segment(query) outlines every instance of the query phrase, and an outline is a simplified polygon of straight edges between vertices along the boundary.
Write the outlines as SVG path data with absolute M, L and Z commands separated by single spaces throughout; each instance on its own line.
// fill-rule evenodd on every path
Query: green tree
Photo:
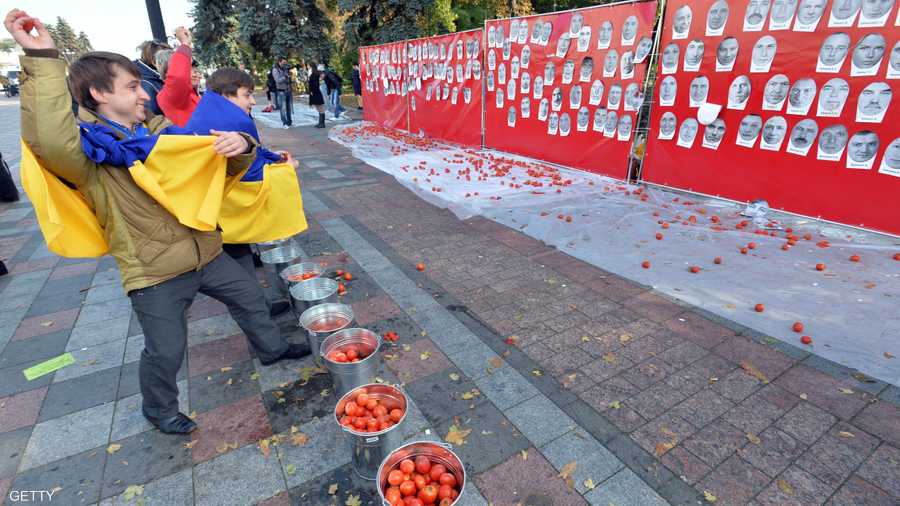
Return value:
M 81 31 L 77 36 L 71 25 L 63 17 L 57 17 L 57 23 L 46 25 L 52 36 L 59 52 L 68 63 L 71 63 L 84 54 L 92 50 L 92 46 L 86 34 Z
M 0 41 L 0 52 L 6 53 L 11 52 L 15 50 L 16 44 L 15 40 L 11 38 L 6 38 L 1 40 Z
M 92 45 L 87 35 L 83 32 L 79 32 L 77 40 L 77 46 L 80 54 L 82 54 L 93 51 Z
M 223 66 L 237 66 L 242 59 L 242 46 L 238 32 L 238 14 L 233 0 L 192 0 L 194 4 L 192 11 L 192 16 L 195 21 L 192 31 L 195 53 L 199 61 L 208 64 Z

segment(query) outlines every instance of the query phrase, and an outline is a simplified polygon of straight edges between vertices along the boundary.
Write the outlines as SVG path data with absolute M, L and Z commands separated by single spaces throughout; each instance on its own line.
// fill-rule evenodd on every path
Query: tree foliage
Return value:
M 242 50 L 238 35 L 238 17 L 234 0 L 193 0 L 192 16 L 195 21 L 192 31 L 194 42 L 195 55 L 202 63 L 222 66 L 237 66 L 241 60 Z
M 81 31 L 77 36 L 71 25 L 63 17 L 57 17 L 57 22 L 54 24 L 47 24 L 47 28 L 50 32 L 60 53 L 67 62 L 71 63 L 84 54 L 93 50 L 89 39 L 85 33 Z

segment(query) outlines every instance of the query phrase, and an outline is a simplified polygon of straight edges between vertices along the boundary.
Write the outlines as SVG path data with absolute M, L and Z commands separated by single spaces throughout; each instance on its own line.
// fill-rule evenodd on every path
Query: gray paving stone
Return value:
M 299 377 L 297 370 L 304 367 L 310 367 L 315 366 L 313 356 L 308 356 L 296 361 L 282 361 L 272 365 L 266 366 L 262 365 L 258 358 L 253 360 L 253 364 L 257 373 L 259 374 L 258 382 L 262 392 L 278 389 L 280 385 L 297 381 Z
M 490 374 L 486 374 L 474 380 L 480 391 L 485 395 L 501 410 L 506 410 L 541 393 L 526 379 L 522 375 L 507 364 L 504 365 Z
M 9 367 L 35 360 L 45 360 L 59 355 L 65 351 L 66 343 L 69 337 L 70 329 L 65 329 L 60 331 L 52 333 L 21 340 L 11 341 L 2 350 L 0 357 L 0 369 Z
M 486 374 L 486 369 L 491 361 L 500 357 L 486 345 L 479 340 L 467 349 L 454 354 L 447 356 L 464 374 L 470 378 L 478 378 Z
M 587 479 L 591 479 L 595 484 L 599 484 L 612 476 L 624 467 L 623 463 L 589 434 L 579 429 L 575 429 L 554 440 L 540 448 L 541 452 L 554 467 L 560 470 L 570 462 L 577 462 L 576 469 L 572 476 L 574 481 L 576 490 L 583 494 L 589 490 L 583 485 Z
M 125 493 L 110 497 L 100 502 L 100 506 L 132 506 L 138 503 L 148 506 L 164 506 L 193 504 L 194 496 L 193 478 L 192 469 L 188 468 L 165 477 L 144 484 L 140 495 L 136 497 L 126 497 Z
M 117 441 L 136 435 L 154 428 L 144 417 L 141 412 L 142 400 L 142 395 L 138 393 L 117 401 L 115 407 L 110 440 Z M 188 381 L 185 379 L 177 383 L 179 391 L 178 399 L 180 411 L 186 414 L 190 413 Z
M 209 342 L 234 335 L 242 332 L 236 323 L 229 314 L 222 314 L 199 320 L 188 323 L 188 344 L 192 346 Z
M 328 211 L 329 209 L 316 195 L 308 191 L 303 197 L 304 210 L 308 213 L 314 213 Z
M 29 261 L 40 260 L 40 259 L 49 258 L 56 256 L 54 253 L 50 252 L 45 243 L 41 243 L 38 247 L 32 254 L 29 258 Z
M 50 268 L 11 276 L 11 280 L 2 291 L 2 298 L 5 300 L 14 300 L 28 294 L 35 295 L 41 291 L 51 272 Z
M 406 417 L 404 424 L 402 438 L 407 439 L 416 434 L 422 433 L 427 430 L 431 429 L 431 425 L 413 400 L 409 398 Z
M 319 168 L 326 167 L 329 165 L 325 162 L 317 159 L 314 159 L 306 161 L 303 164 L 310 168 Z M 322 171 L 318 172 L 321 174 Z
M 310 442 L 303 446 L 283 445 L 278 445 L 278 452 L 283 466 L 293 465 L 297 471 L 293 474 L 287 476 L 288 486 L 292 488 L 328 472 L 351 461 L 350 444 L 333 419 L 323 418 L 300 426 L 300 431 L 310 436 Z
M 321 176 L 326 179 L 338 179 L 346 177 L 345 174 L 336 169 L 325 169 L 327 170 L 322 170 L 317 173 Z
M 0 215 L 0 222 L 5 222 L 20 221 L 30 215 L 32 211 L 32 207 L 27 207 L 23 208 L 12 208 L 4 210 Z
M 85 303 L 92 304 L 118 299 L 125 299 L 126 295 L 122 286 L 122 285 L 117 282 L 98 285 L 93 285 L 86 294 Z
M 114 408 L 114 403 L 107 403 L 102 405 L 94 407 L 35 425 L 20 466 L 21 471 L 36 467 L 107 444 Z
M 469 483 L 466 484 L 462 494 L 454 505 L 457 506 L 488 506 L 488 502 L 483 496 L 470 478 Z
M 131 311 L 131 304 L 130 299 L 124 298 L 105 301 L 94 304 L 87 304 L 83 305 L 76 322 L 76 326 L 82 326 L 124 317 L 130 317 Z
M 130 320 L 130 315 L 90 324 L 81 324 L 77 322 L 70 335 L 66 348 L 67 351 L 77 350 L 86 347 L 90 347 L 109 342 L 123 339 L 127 336 Z
M 618 506 L 641 506 L 668 505 L 669 503 L 662 498 L 633 472 L 627 468 L 620 471 L 610 479 L 600 484 L 584 496 L 590 505 L 607 506 L 611 504 Z
M 62 382 L 52 383 L 42 404 L 38 420 L 40 422 L 53 419 L 115 400 L 121 368 L 115 367 L 82 376 Z
M 116 284 L 121 286 L 121 278 L 118 269 L 111 269 L 103 271 L 99 271 L 94 274 L 91 286 L 94 287 L 111 284 Z
M 53 381 L 59 382 L 122 365 L 126 342 L 125 338 L 84 349 L 71 350 L 75 363 L 56 371 Z
M 196 506 L 225 506 L 230 505 L 241 506 L 254 503 L 273 496 L 286 489 L 284 476 L 274 452 L 266 459 L 254 443 L 243 447 L 196 466 L 194 470 L 195 491 L 196 495 L 195 502 Z M 303 468 L 298 466 L 296 475 L 301 473 Z
M 526 401 L 506 411 L 505 414 L 522 433 L 537 446 L 541 446 L 571 430 L 575 425 L 574 421 L 547 398 L 542 395 Z
M 125 350 L 123 359 L 123 363 L 128 364 L 139 360 L 141 353 L 144 348 L 144 336 L 142 333 L 127 337 Z
M 11 489 L 16 490 L 50 490 L 57 488 L 49 504 L 77 505 L 86 504 L 94 504 L 100 497 L 101 481 L 103 470 L 107 455 L 103 447 L 96 447 L 62 459 L 54 461 L 42 466 L 22 471 L 14 480 Z M 8 506 L 17 503 L 7 502 Z M 48 504 L 44 501 L 37 504 Z
M 7 432 L 0 433 L 0 479 L 14 475 L 17 469 L 23 453 L 28 441 L 32 428 L 30 426 Z

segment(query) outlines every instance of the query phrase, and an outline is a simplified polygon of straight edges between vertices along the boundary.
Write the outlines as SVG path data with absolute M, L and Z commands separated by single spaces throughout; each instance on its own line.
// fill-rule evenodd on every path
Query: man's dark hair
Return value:
M 215 71 L 207 80 L 207 88 L 212 91 L 220 95 L 227 96 L 236 96 L 240 87 L 246 87 L 252 91 L 254 87 L 253 79 L 247 72 L 234 68 L 222 68 Z
M 140 80 L 140 71 L 134 63 L 124 56 L 116 53 L 99 51 L 86 53 L 70 66 L 67 81 L 70 92 L 76 102 L 81 106 L 91 110 L 96 110 L 98 104 L 91 94 L 91 88 L 108 93 L 114 92 L 113 81 L 120 71 L 125 71 Z

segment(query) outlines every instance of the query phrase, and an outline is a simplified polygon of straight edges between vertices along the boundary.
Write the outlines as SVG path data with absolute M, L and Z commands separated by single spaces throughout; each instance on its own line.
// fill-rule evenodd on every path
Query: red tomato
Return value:
M 353 421 L 351 417 L 346 415 L 341 417 L 340 421 L 340 425 L 349 427 L 349 426 L 353 425 Z
M 356 403 L 360 405 L 360 406 L 364 406 L 368 401 L 369 397 L 367 393 L 363 392 L 364 393 L 359 393 L 356 397 Z
M 457 481 L 454 475 L 450 473 L 444 472 L 440 477 L 439 481 L 441 485 L 447 485 L 451 487 L 455 487 L 457 485 Z
M 756 304 L 754 308 L 755 311 L 761 313 L 765 310 L 765 306 L 762 304 Z
M 346 350 L 345 354 L 346 354 L 348 360 L 354 361 L 358 359 L 359 359 L 359 355 L 358 351 L 354 348 L 351 348 Z
M 801 337 L 801 343 L 805 345 L 810 345 L 812 342 L 812 340 L 810 336 L 805 336 L 805 335 Z
M 651 264 L 650 263 L 649 261 L 643 261 L 641 265 L 644 269 L 649 269 Z
M 348 359 L 345 353 L 341 352 L 334 352 L 332 355 L 331 360 L 335 362 L 342 363 L 344 363 L 348 361 Z
M 423 263 L 418 263 L 416 266 L 417 270 L 420 271 L 420 272 L 425 270 L 425 264 Z
M 742 254 L 746 254 L 748 253 L 748 249 L 746 247 L 742 247 L 740 250 L 741 255 Z
M 369 418 L 366 423 L 366 427 L 369 432 L 375 432 L 379 431 L 379 423 L 376 419 Z
M 403 416 L 403 411 L 399 409 L 394 409 L 390 411 L 390 417 L 393 422 L 399 422 Z
M 406 501 L 406 505 L 409 506 L 424 506 L 422 502 L 422 501 L 415 497 L 410 497 L 408 501 Z
M 386 488 L 385 495 L 385 499 L 392 505 L 399 504 L 402 500 L 402 495 L 397 485 Z
M 378 404 L 372 411 L 374 416 L 378 417 L 380 421 L 385 421 L 380 419 L 382 418 L 382 417 L 387 415 L 388 411 L 387 412 L 387 408 L 382 405 Z
M 452 506 L 452 499 L 448 498 L 442 498 L 440 501 L 439 506 Z
M 409 459 L 404 459 L 406 460 L 401 461 L 399 468 L 405 474 L 411 474 L 415 469 L 415 465 L 413 461 Z M 409 494 L 404 494 L 407 495 Z
M 366 409 L 370 410 L 371 411 L 375 409 L 375 408 L 379 406 L 379 401 L 376 399 L 370 398 L 366 404 Z
M 792 327 L 792 330 L 797 333 L 799 333 L 803 331 L 804 327 L 804 325 L 800 322 L 795 322 Z
M 691 266 L 688 270 L 692 273 L 696 273 L 700 272 L 700 267 L 696 266 Z
M 434 481 L 438 481 L 441 475 L 446 472 L 446 468 L 443 464 L 437 463 L 432 465 L 430 472 L 430 476 Z
M 662 240 L 663 238 L 663 234 L 661 233 L 656 233 L 655 238 L 658 240 Z
M 433 504 L 436 502 L 438 495 L 438 487 L 428 484 L 419 492 L 418 497 L 424 504 Z
M 417 490 L 416 485 L 411 479 L 406 481 L 402 482 L 399 488 L 400 491 L 403 496 L 411 496 L 415 494 Z
M 355 413 L 356 403 L 354 402 L 349 402 L 345 405 L 344 412 L 347 416 L 356 416 Z
M 716 263 L 717 265 L 722 263 L 722 261 L 721 257 L 715 257 L 713 261 L 714 261 L 715 265 Z
M 404 481 L 403 479 L 404 477 L 403 472 L 398 469 L 393 469 L 388 475 L 387 481 L 390 485 L 394 486 L 398 486 Z M 399 489 L 397 491 L 399 494 Z
M 431 469 L 431 461 L 426 456 L 420 455 L 415 460 L 415 467 L 417 472 L 424 475 L 429 473 Z
M 344 272 L 343 279 L 346 281 L 351 281 L 353 278 L 352 274 L 350 272 L 346 272 L 345 274 Z
M 420 490 L 424 488 L 427 484 L 427 483 L 423 475 L 418 473 L 414 473 L 412 481 L 413 481 L 417 489 Z
M 858 255 L 854 255 L 850 256 L 850 261 L 853 262 L 859 262 L 860 260 L 860 256 Z
M 747 248 L 752 249 L 756 249 L 756 244 L 755 242 L 751 242 L 747 244 Z
M 362 417 L 358 417 L 354 422 L 354 427 L 361 430 L 366 428 L 367 424 L 367 423 L 366 419 Z
M 452 495 L 453 488 L 447 485 L 440 485 L 438 492 L 439 499 L 450 499 Z

